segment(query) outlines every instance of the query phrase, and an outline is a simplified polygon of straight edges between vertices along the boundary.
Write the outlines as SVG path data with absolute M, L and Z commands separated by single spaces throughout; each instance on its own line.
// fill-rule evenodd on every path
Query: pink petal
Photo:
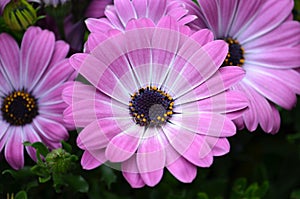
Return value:
M 60 41 L 56 41 L 55 44 L 54 50 L 51 61 L 49 64 L 49 66 L 52 66 L 61 60 L 67 57 L 69 50 L 69 46 L 65 41 L 59 40 Z
M 205 137 L 204 136 L 196 135 L 194 140 L 191 144 L 189 148 L 182 154 L 183 157 L 192 163 L 200 167 L 207 167 L 211 166 L 212 162 L 213 162 L 213 158 L 212 153 L 211 155 L 212 150 L 205 139 Z
M 296 97 L 295 93 L 288 86 L 281 83 L 281 82 L 274 78 L 266 74 L 262 74 L 254 71 L 247 70 L 247 77 L 245 80 L 246 83 L 253 88 L 262 95 L 269 99 L 270 100 L 286 109 L 290 109 L 295 105 L 297 100 Z M 264 81 L 267 77 L 268 81 Z
M 140 188 L 144 186 L 145 184 L 145 183 L 141 177 L 141 176 L 139 173 L 136 160 L 136 156 L 134 154 L 132 157 L 122 163 L 122 173 L 125 179 L 128 181 L 132 188 Z
M 59 142 L 62 140 L 66 140 L 68 137 L 68 132 L 65 127 L 61 124 L 51 120 L 45 118 L 41 116 L 37 116 L 33 121 L 33 126 L 38 133 L 50 141 L 55 142 Z
M 42 141 L 38 134 L 31 125 L 25 125 L 23 128 L 22 126 L 23 130 L 25 136 L 24 141 L 27 141 L 31 143 L 39 142 L 43 142 Z M 25 147 L 27 151 L 27 152 L 31 158 L 32 159 L 35 161 L 37 160 L 36 154 L 36 150 L 32 147 L 30 146 L 26 146 L 28 147 Z
M 10 126 L 7 122 L 3 121 L 0 121 L 0 127 L 1 125 L 0 132 L 0 151 L 2 151 L 2 150 L 5 145 L 7 141 L 7 137 L 9 136 L 7 132 L 9 130 L 9 126 Z
M 280 120 L 280 116 L 279 112 L 273 104 L 271 106 L 273 112 L 272 116 L 273 114 L 273 129 L 269 132 L 272 134 L 274 134 L 278 133 L 279 129 L 280 129 L 280 125 L 281 121 Z
M 164 14 L 165 12 L 167 1 L 165 0 L 159 0 L 161 1 L 153 0 L 148 0 L 148 6 L 147 8 L 148 12 L 148 16 L 145 16 L 151 19 L 156 23 L 159 21 Z
M 128 107 L 120 106 L 115 103 L 112 101 L 108 101 L 93 99 L 85 99 L 87 100 L 82 100 L 73 104 L 72 106 L 67 107 L 63 114 L 64 116 L 64 120 L 66 123 L 73 124 L 77 127 L 83 127 L 95 120 L 105 118 L 112 117 L 129 117 L 129 114 Z
M 95 33 L 91 33 L 88 37 L 88 39 L 86 43 L 85 42 L 84 52 L 88 53 L 95 49 L 98 45 L 106 40 L 109 36 L 107 35 L 108 33 L 107 34 L 100 32 L 101 33 L 97 32 Z
M 148 2 L 146 1 L 136 0 L 132 0 L 133 5 L 135 8 L 137 14 L 139 18 L 146 17 L 146 15 L 148 8 L 147 6 Z
M 105 15 L 108 19 L 113 25 L 116 28 L 120 30 L 124 30 L 124 26 L 120 20 L 116 11 L 116 8 L 114 6 L 110 5 L 108 5 L 105 10 L 104 13 Z
M 74 71 L 74 70 L 69 63 L 70 62 L 66 59 L 64 60 L 59 62 L 52 67 L 40 80 L 39 84 L 35 87 L 34 91 L 35 93 L 44 92 L 48 91 L 54 88 L 58 85 L 61 84 L 69 79 L 69 77 L 73 75 Z
M 195 179 L 197 172 L 197 168 L 183 157 L 179 157 L 178 159 L 171 164 L 167 166 L 167 169 L 180 181 L 186 183 L 190 183 Z
M 244 31 L 239 37 L 239 41 L 244 42 L 249 41 L 254 38 L 258 37 L 270 31 L 275 28 L 283 22 L 289 15 L 293 7 L 293 1 L 288 0 L 288 1 L 269 0 L 264 2 L 262 8 L 261 8 L 259 13 L 255 18 L 251 24 L 251 25 L 247 27 Z
M 95 33 L 100 32 L 106 33 L 110 30 L 114 28 L 110 22 L 105 18 L 95 19 L 97 18 L 89 18 L 85 20 L 86 25 L 88 29 L 91 33 Z
M 135 13 L 135 9 L 131 1 L 127 0 L 114 0 L 114 5 L 116 9 L 117 15 L 125 28 L 127 24 L 127 23 L 130 19 L 137 18 L 137 14 Z
M 180 98 L 180 103 L 184 103 L 191 102 L 202 99 L 208 98 L 217 94 L 229 88 L 243 79 L 245 75 L 245 71 L 239 67 L 233 66 L 229 66 L 227 67 L 223 67 L 221 68 L 213 75 L 206 81 L 199 86 L 194 89 L 189 93 L 181 97 Z M 239 98 L 243 99 L 243 95 Z
M 221 138 L 207 137 L 206 140 L 209 144 L 212 149 L 212 152 L 214 156 L 221 156 L 227 154 L 230 150 L 230 145 L 227 139 L 228 138 Z
M 187 103 L 180 105 L 176 108 L 179 108 L 184 112 L 190 113 L 207 112 L 221 113 L 225 114 L 233 112 L 238 112 L 235 114 L 239 115 L 243 112 L 239 112 L 245 109 L 248 105 L 248 99 L 244 93 L 236 91 L 229 90 L 227 91 L 208 98 L 194 102 Z
M 20 88 L 24 85 L 20 85 L 20 64 L 19 51 L 19 47 L 16 41 L 9 35 L 5 33 L 4 33 L 0 35 L 0 47 L 1 45 L 0 52 L 0 70 L 2 74 L 6 76 L 5 78 L 7 82 L 12 84 L 15 90 L 16 89 L 22 89 Z
M 159 183 L 162 178 L 164 169 L 159 169 L 161 170 L 151 171 L 153 172 L 142 173 L 140 174 L 145 184 L 151 187 L 153 187 Z
M 245 93 L 249 100 L 249 104 L 248 107 L 250 107 L 246 110 L 245 111 L 243 115 L 243 119 L 246 126 L 249 131 L 254 131 L 257 127 L 259 122 L 258 115 L 258 111 L 255 104 L 256 98 L 261 98 L 260 94 L 259 94 L 246 84 L 243 82 L 242 82 L 239 84 L 234 86 L 234 90 L 235 89 L 239 90 Z M 241 121 L 239 121 L 239 125 L 242 129 L 243 125 Z
M 128 129 L 115 136 L 109 143 L 106 149 L 106 156 L 109 161 L 114 162 L 122 162 L 130 158 L 136 151 L 139 145 L 140 140 L 140 136 L 141 136 L 144 130 L 142 127 L 133 125 L 135 126 L 132 126 Z
M 195 41 L 199 43 L 198 44 L 202 46 L 212 41 L 213 41 L 214 37 L 213 33 L 209 30 L 207 29 L 203 29 L 201 30 L 200 30 L 191 35 L 191 38 L 195 40 Z M 190 45 L 194 45 L 193 42 L 190 42 Z M 188 41 L 190 41 L 189 39 Z
M 245 111 L 244 116 L 245 123 L 248 129 L 251 131 L 255 130 L 257 126 L 257 123 L 259 123 L 264 131 L 268 133 L 276 133 L 278 130 L 280 122 L 280 119 L 278 111 L 275 111 L 273 105 L 266 99 L 260 94 L 246 84 L 242 83 L 242 87 L 238 88 L 244 91 L 249 99 L 249 109 Z
M 245 58 L 250 65 L 257 65 L 269 68 L 284 69 L 289 69 L 299 67 L 300 63 L 299 55 L 300 53 L 300 48 L 298 47 L 279 47 L 277 48 L 271 48 L 262 52 L 256 53 L 248 53 Z
M 300 39 L 299 37 L 300 33 L 300 25 L 298 22 L 294 21 L 289 21 L 282 24 L 275 29 L 270 32 L 248 42 L 242 45 L 246 49 L 252 50 L 259 49 L 265 49 L 270 48 L 281 47 L 285 46 L 286 47 L 291 47 L 298 43 Z
M 7 161 L 12 168 L 17 170 L 21 169 L 24 165 L 24 154 L 23 137 L 23 133 L 21 128 L 19 127 L 13 127 L 11 126 L 8 130 L 7 132 L 10 136 L 7 141 L 5 148 L 5 157 Z
M 160 138 L 160 136 L 155 128 L 154 129 L 150 129 L 148 128 L 144 134 L 144 138 L 141 142 L 138 149 L 136 156 L 137 161 L 137 165 L 141 176 L 145 183 L 149 186 L 153 186 L 157 184 L 161 179 L 163 171 L 163 169 L 165 165 L 166 156 L 164 148 L 165 147 L 162 142 L 163 142 Z
M 53 53 L 55 45 L 55 38 L 53 33 L 46 30 L 40 32 L 33 40 L 29 41 L 32 42 L 27 53 L 22 55 L 25 56 L 21 59 L 25 61 L 21 63 L 23 68 L 22 71 L 26 74 L 24 84 L 28 86 L 28 90 L 31 90 L 40 79 L 44 72 L 47 68 L 50 62 L 53 55 Z M 21 51 L 23 51 L 24 47 L 22 45 L 21 47 Z M 43 50 L 39 49 L 43 46 Z
M 239 1 L 236 9 L 234 18 L 231 24 L 231 27 L 228 34 L 234 38 L 238 38 L 241 43 L 244 40 L 241 40 L 238 36 L 243 33 L 244 34 L 248 34 L 244 32 L 246 31 L 245 30 L 249 24 L 258 14 L 262 6 L 264 1 L 262 0 L 259 0 L 255 1 L 251 1 L 247 2 L 243 1 Z M 223 0 L 224 2 L 223 4 L 225 4 L 228 2 L 225 2 L 227 0 Z M 222 25 L 226 27 L 226 24 Z M 249 23 L 244 23 L 247 22 Z
M 172 123 L 182 128 L 198 134 L 216 137 L 225 137 L 232 136 L 236 133 L 236 129 L 235 126 L 231 120 L 225 116 L 220 114 L 209 112 L 204 112 L 186 113 L 184 112 L 180 114 L 174 114 L 170 120 Z
M 89 124 L 80 132 L 78 137 L 77 140 L 77 145 L 82 149 L 92 151 L 100 149 L 106 147 L 111 139 L 123 131 L 129 128 L 131 123 L 131 121 L 127 119 L 120 119 L 116 120 L 109 118 L 110 119 L 105 119 L 94 121 Z
M 170 16 L 164 16 L 166 17 L 162 17 L 159 21 L 158 20 L 157 27 L 162 28 L 171 29 L 176 31 L 180 30 L 179 29 L 180 24 L 173 18 Z
M 5 98 L 7 94 L 8 93 L 12 91 L 13 89 L 14 91 L 14 89 L 11 84 L 10 81 L 5 74 L 5 72 L 3 75 L 4 70 L 3 72 L 1 68 L 1 63 L 0 66 L 0 96 L 3 98 Z
M 218 13 L 218 8 L 217 1 L 215 0 L 206 1 L 204 0 L 198 0 L 198 2 L 200 6 L 202 13 L 206 20 L 207 25 L 209 29 L 213 30 L 214 34 L 217 35 L 218 35 L 219 30 Z
M 218 38 L 228 35 L 228 33 L 229 31 L 235 16 L 235 14 L 237 10 L 237 6 L 240 2 L 242 4 L 244 3 L 234 0 L 220 0 L 219 3 L 218 7 L 219 25 L 219 31 L 217 35 L 215 36 Z M 248 4 L 249 6 L 249 1 Z M 243 12 L 242 14 L 244 14 Z
M 154 22 L 147 18 L 142 18 L 138 19 L 131 20 L 127 23 L 126 30 L 128 31 L 133 29 L 142 28 L 151 27 L 155 27 L 155 26 Z
M 177 59 L 174 64 L 174 66 L 170 72 L 169 78 L 166 83 L 173 86 L 169 86 L 176 94 L 175 99 L 185 94 L 198 86 L 216 72 L 219 67 L 225 58 L 225 54 L 227 54 L 228 46 L 227 44 L 220 40 L 221 41 L 216 41 L 210 42 L 205 45 L 199 49 L 195 50 L 193 47 L 189 51 L 183 50 L 186 48 L 181 48 L 178 54 Z M 181 60 L 181 58 L 188 58 L 186 59 Z M 179 75 L 176 70 L 180 71 Z
M 96 18 L 103 17 L 104 15 L 104 11 L 106 6 L 110 4 L 112 4 L 112 0 L 100 0 L 102 1 L 96 0 L 92 0 L 89 4 L 89 5 L 85 12 L 85 16 L 87 17 L 91 17 Z
M 81 159 L 81 164 L 83 168 L 83 169 L 90 170 L 95 168 L 101 165 L 106 161 L 105 154 L 105 150 L 103 149 L 98 149 L 100 150 L 88 151 L 84 151 L 84 152 Z
M 127 105 L 129 100 L 129 94 L 126 87 L 122 85 L 117 77 L 111 70 L 107 68 L 107 64 L 103 63 L 103 61 L 107 62 L 111 61 L 108 59 L 104 59 L 100 60 L 92 55 L 87 56 L 86 54 L 75 54 L 70 58 L 70 62 L 73 67 L 91 83 L 97 88 L 107 95 L 116 100 L 122 103 Z M 102 48 L 96 48 L 100 51 L 94 52 L 99 54 L 104 53 L 104 49 L 111 49 L 112 52 L 114 49 L 104 47 Z M 111 56 L 116 56 L 114 55 L 108 55 Z M 104 42 L 107 43 L 109 42 Z

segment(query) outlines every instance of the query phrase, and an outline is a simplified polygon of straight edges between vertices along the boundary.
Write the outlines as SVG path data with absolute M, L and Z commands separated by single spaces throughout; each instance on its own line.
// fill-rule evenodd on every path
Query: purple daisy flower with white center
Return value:
M 94 48 L 90 53 L 75 54 L 70 59 L 71 66 L 91 84 L 84 84 L 77 82 L 65 88 L 63 92 L 63 98 L 70 105 L 64 112 L 65 122 L 82 129 L 77 139 L 78 146 L 84 150 L 81 162 L 84 169 L 92 169 L 106 163 L 117 169 L 114 165 L 108 163 L 119 163 L 124 176 L 132 187 L 154 186 L 161 180 L 165 166 L 179 181 L 187 183 L 192 181 L 196 177 L 197 167 L 208 167 L 212 164 L 214 156 L 220 156 L 228 153 L 230 148 L 227 138 L 237 133 L 232 119 L 239 117 L 248 104 L 248 100 L 240 92 L 227 89 L 244 77 L 244 71 L 239 67 L 227 67 L 219 68 L 227 54 L 228 48 L 227 43 L 221 40 L 213 41 L 213 34 L 208 30 L 204 29 L 193 33 L 188 27 L 182 26 L 170 16 L 166 16 L 156 24 L 150 19 L 142 19 L 132 20 L 128 23 L 125 31 L 115 31 L 113 35 L 98 44 L 93 44 Z
M 229 44 L 229 52 L 223 64 L 224 66 L 231 65 L 241 66 L 246 72 L 245 78 L 231 89 L 243 91 L 248 97 L 249 101 L 249 108 L 236 122 L 241 130 L 245 125 L 248 130 L 253 131 L 260 125 L 263 130 L 268 133 L 277 133 L 280 127 L 280 116 L 275 104 L 287 109 L 291 109 L 296 103 L 296 94 L 300 94 L 300 74 L 295 69 L 300 66 L 300 23 L 292 20 L 292 16 L 293 0 L 251 0 L 247 1 L 239 0 L 197 0 L 200 6 L 189 0 L 180 0 L 185 3 L 190 13 L 199 17 L 188 25 L 196 30 L 203 28 L 209 28 L 214 34 L 215 38 L 223 39 Z
M 68 59 L 65 59 L 69 49 L 68 45 L 62 41 L 55 41 L 54 33 L 35 27 L 31 27 L 25 32 L 20 49 L 17 43 L 12 37 L 5 33 L 0 34 L 0 96 L 1 94 L 0 103 L 1 108 L 0 121 L 0 152 L 5 146 L 4 153 L 7 162 L 15 169 L 21 169 L 24 165 L 24 149 L 23 142 L 27 141 L 32 142 L 43 142 L 50 148 L 57 148 L 61 146 L 60 141 L 68 138 L 68 132 L 64 124 L 62 114 L 66 106 L 62 99 L 61 94 L 66 82 L 75 78 L 75 72 L 69 63 Z M 36 160 L 35 150 L 31 147 L 25 147 L 30 157 L 34 160 Z
M 191 22 L 197 17 L 193 15 L 187 15 L 188 11 L 184 6 L 184 4 L 174 0 L 132 0 L 115 0 L 114 5 L 110 5 L 106 7 L 105 14 L 106 18 L 94 19 L 96 18 L 90 18 L 86 20 L 86 24 L 89 31 L 95 33 L 99 32 L 109 34 L 110 29 L 116 29 L 124 31 L 127 24 L 130 20 L 134 19 L 147 18 L 152 20 L 155 24 L 163 17 L 167 15 L 171 16 L 177 20 L 181 24 L 185 24 Z M 89 51 L 89 41 L 94 39 L 89 39 L 86 45 L 86 51 Z

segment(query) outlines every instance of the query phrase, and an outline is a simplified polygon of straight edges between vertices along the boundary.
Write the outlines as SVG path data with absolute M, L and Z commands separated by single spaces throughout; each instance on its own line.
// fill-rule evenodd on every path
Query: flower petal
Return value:
M 16 41 L 9 35 L 5 33 L 4 33 L 0 35 L 0 47 L 1 45 L 0 52 L 0 70 L 2 74 L 2 75 L 6 76 L 5 78 L 8 83 L 12 84 L 12 86 L 16 89 L 22 89 L 20 88 L 24 85 L 20 85 L 20 64 L 19 51 L 19 47 Z
M 223 115 L 211 112 L 205 112 L 187 113 L 183 112 L 182 114 L 174 114 L 170 120 L 175 125 L 179 126 L 183 129 L 187 129 L 187 130 L 195 133 L 198 134 L 216 137 L 225 137 L 232 136 L 236 133 L 236 129 L 235 126 L 231 120 L 227 117 Z
M 131 1 L 127 0 L 114 0 L 114 5 L 116 9 L 117 15 L 125 28 L 126 26 L 128 21 L 133 18 L 137 18 L 137 13 L 136 15 L 135 9 Z
M 33 121 L 33 126 L 38 133 L 50 141 L 55 142 L 59 142 L 62 140 L 66 140 L 68 137 L 68 132 L 65 127 L 61 124 L 41 116 L 37 116 Z
M 132 188 L 140 188 L 144 186 L 145 184 L 145 183 L 142 178 L 140 174 L 139 173 L 135 155 L 132 156 L 132 157 L 122 163 L 122 173 L 125 179 L 128 181 Z
M 269 0 L 267 1 L 263 1 L 263 3 L 262 7 L 259 11 L 255 18 L 252 22 L 244 31 L 238 38 L 240 42 L 246 42 L 258 37 L 270 31 L 280 25 L 289 15 L 293 7 L 293 2 L 292 0 L 282 1 L 273 0 Z M 250 14 L 246 12 L 245 12 L 248 16 Z M 248 3 L 245 5 L 248 6 Z M 238 15 L 239 17 L 240 19 L 240 15 Z M 255 2 L 257 1 L 252 1 Z
M 106 147 L 111 139 L 123 131 L 129 128 L 132 123 L 129 119 L 125 118 L 126 119 L 115 119 L 110 118 L 106 119 L 103 119 L 94 121 L 87 125 L 79 134 L 77 138 L 77 143 L 78 147 L 84 150 L 92 151 L 104 148 Z
M 101 165 L 106 161 L 105 154 L 105 149 L 98 149 L 100 150 L 88 151 L 84 151 L 84 152 L 81 159 L 81 164 L 83 168 L 83 169 L 90 170 L 95 168 Z
M 138 126 L 134 125 L 119 134 L 112 138 L 112 139 L 109 143 L 106 149 L 106 156 L 109 161 L 114 162 L 122 162 L 130 158 L 136 151 L 139 145 L 140 141 L 140 137 L 145 129 Z
M 296 97 L 295 93 L 293 92 L 291 88 L 274 78 L 266 74 L 262 74 L 254 71 L 248 70 L 247 71 L 247 76 L 243 81 L 249 86 L 253 88 L 262 95 L 264 96 L 273 102 L 281 106 L 286 109 L 290 109 L 295 105 L 297 100 Z M 268 81 L 264 81 L 267 77 Z
M 184 158 L 183 157 L 179 157 L 178 159 L 171 164 L 167 166 L 167 169 L 180 181 L 186 183 L 191 183 L 195 178 L 197 173 L 197 169 L 196 166 L 191 163 Z
M 22 62 L 21 67 L 23 67 L 22 72 L 24 72 L 24 78 L 25 76 L 24 85 L 27 86 L 28 90 L 31 91 L 35 85 L 40 79 L 44 73 L 48 66 L 52 58 L 55 46 L 55 38 L 53 33 L 49 31 L 45 30 L 44 30 L 38 34 L 34 39 L 30 41 L 32 43 L 30 44 L 29 49 L 26 54 L 22 54 L 24 57 L 21 59 L 25 62 Z M 22 50 L 26 47 L 21 46 L 21 51 L 25 51 L 26 50 Z M 40 50 L 41 47 L 43 47 L 43 50 Z
M 7 142 L 5 148 L 5 157 L 7 161 L 13 169 L 19 170 L 20 169 L 24 166 L 24 156 L 23 135 L 22 128 L 18 127 L 12 127 L 12 126 L 8 129 L 7 133 L 11 136 L 8 137 Z

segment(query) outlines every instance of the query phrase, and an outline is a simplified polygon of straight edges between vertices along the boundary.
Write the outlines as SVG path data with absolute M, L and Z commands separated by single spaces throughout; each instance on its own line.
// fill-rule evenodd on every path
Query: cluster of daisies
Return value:
M 81 158 L 82 168 L 89 170 L 105 164 L 117 169 L 121 169 L 124 177 L 132 187 L 155 186 L 161 180 L 165 168 L 178 180 L 185 183 L 191 182 L 196 177 L 197 167 L 210 167 L 214 156 L 221 156 L 229 152 L 230 146 L 227 137 L 235 135 L 237 130 L 246 129 L 254 132 L 259 126 L 264 132 L 274 134 L 280 129 L 280 117 L 278 107 L 290 109 L 295 106 L 300 89 L 300 23 L 292 19 L 293 0 L 197 0 L 116 0 L 93 0 L 85 15 L 85 23 L 89 34 L 80 52 L 69 54 L 69 48 L 75 32 L 84 32 L 84 26 L 70 25 L 65 40 L 56 40 L 53 32 L 33 25 L 27 28 L 20 44 L 7 33 L 0 33 L 0 104 L 1 108 L 0 121 L 0 151 L 3 151 L 7 162 L 15 169 L 21 169 L 24 165 L 24 147 L 32 159 L 36 160 L 35 151 L 31 146 L 23 146 L 24 141 L 35 142 L 42 142 L 51 149 L 60 148 L 60 140 L 67 140 L 70 130 L 78 129 L 77 144 L 84 152 Z M 7 5 L 27 2 L 23 0 L 1 1 L 1 14 L 5 14 Z M 65 1 L 35 1 L 44 6 L 61 6 Z M 28 17 L 21 12 L 15 16 Z M 11 18 L 16 15 L 6 13 Z

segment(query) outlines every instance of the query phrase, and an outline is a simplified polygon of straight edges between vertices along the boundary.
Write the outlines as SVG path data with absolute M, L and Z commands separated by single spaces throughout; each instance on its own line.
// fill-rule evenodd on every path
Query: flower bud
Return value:
M 3 13 L 3 17 L 4 21 L 9 28 L 16 31 L 26 30 L 28 26 L 30 26 L 34 24 L 37 20 L 37 14 L 35 9 L 25 0 L 11 0 L 5 7 Z
M 69 170 L 70 170 L 74 162 L 75 161 L 77 160 L 77 156 L 72 155 L 64 150 L 64 149 L 63 149 L 60 148 L 52 150 L 50 153 L 49 152 L 45 158 L 46 164 L 49 170 L 50 170 L 54 173 L 65 173 Z

